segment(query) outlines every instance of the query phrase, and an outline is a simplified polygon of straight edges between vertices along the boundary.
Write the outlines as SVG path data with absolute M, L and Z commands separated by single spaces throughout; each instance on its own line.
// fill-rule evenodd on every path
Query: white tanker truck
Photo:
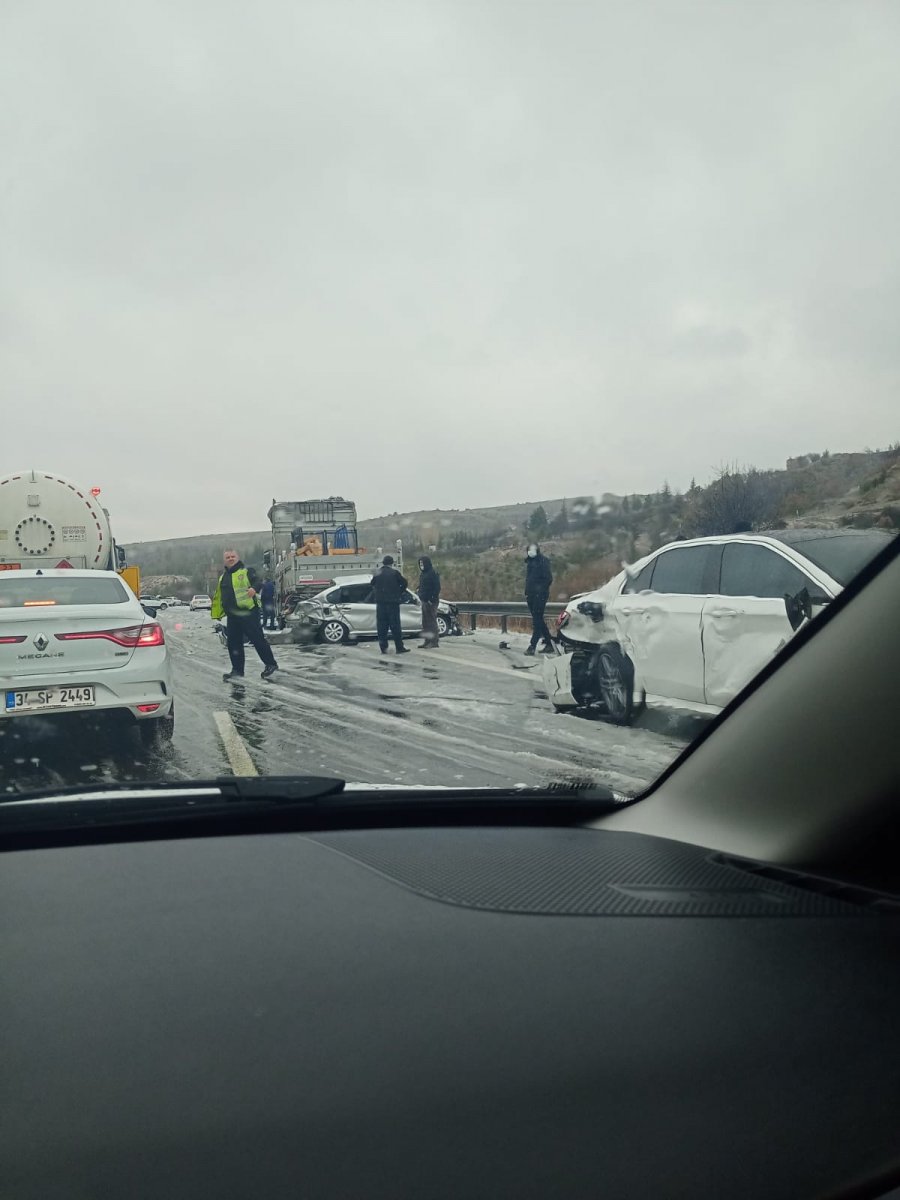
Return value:
M 66 567 L 103 570 L 123 570 L 126 566 L 124 552 L 117 547 L 112 536 L 108 514 L 98 501 L 99 488 L 87 489 L 63 477 L 45 471 L 27 470 L 0 478 L 0 570 Z

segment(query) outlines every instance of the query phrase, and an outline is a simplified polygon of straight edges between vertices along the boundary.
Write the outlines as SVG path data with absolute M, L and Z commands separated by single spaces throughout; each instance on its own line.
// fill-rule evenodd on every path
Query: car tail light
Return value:
M 18 635 L 14 636 L 0 636 L 0 645 L 17 644 L 24 642 L 26 635 Z
M 136 706 L 141 713 L 151 713 L 157 711 L 160 706 L 159 702 L 150 704 L 140 704 Z
M 564 610 L 557 616 L 556 627 L 559 631 L 568 624 L 570 615 L 567 610 Z
M 110 630 L 92 631 L 81 631 L 54 635 L 57 640 L 64 641 L 103 639 L 125 647 L 160 646 L 165 644 L 164 634 L 161 626 L 155 622 L 142 625 Z

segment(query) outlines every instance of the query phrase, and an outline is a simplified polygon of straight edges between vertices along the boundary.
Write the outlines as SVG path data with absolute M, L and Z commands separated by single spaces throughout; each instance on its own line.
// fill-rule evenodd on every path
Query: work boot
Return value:
M 541 652 L 544 654 L 555 654 L 555 649 L 552 643 L 548 642 L 544 644 Z
M 271 677 L 278 669 L 277 664 L 267 665 L 261 673 L 261 678 L 265 680 Z
M 243 679 L 244 677 L 243 673 L 239 673 L 232 670 L 231 672 L 223 674 L 223 681 L 227 682 L 235 680 Z
M 523 652 L 527 656 L 535 656 L 535 646 L 530 646 Z
M 400 655 L 401 654 L 405 654 L 410 652 L 405 646 L 401 646 L 396 648 L 396 654 Z
M 381 654 L 385 655 L 388 651 L 388 647 L 386 645 L 382 645 L 381 647 L 380 645 L 380 650 Z

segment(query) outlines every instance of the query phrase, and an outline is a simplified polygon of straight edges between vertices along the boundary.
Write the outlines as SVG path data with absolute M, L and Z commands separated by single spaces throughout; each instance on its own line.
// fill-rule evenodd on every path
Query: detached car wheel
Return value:
M 326 643 L 335 645 L 343 643 L 347 641 L 349 637 L 349 628 L 341 621 L 332 619 L 324 623 L 322 627 L 322 638 Z
M 627 725 L 631 722 L 633 711 L 633 668 L 627 658 L 617 648 L 609 647 L 600 651 L 597 658 L 597 683 L 601 700 L 611 721 L 617 724 Z
M 159 747 L 172 740 L 174 733 L 175 718 L 174 703 L 168 714 L 164 717 L 147 720 L 143 720 L 138 723 L 138 731 L 142 744 L 147 747 Z

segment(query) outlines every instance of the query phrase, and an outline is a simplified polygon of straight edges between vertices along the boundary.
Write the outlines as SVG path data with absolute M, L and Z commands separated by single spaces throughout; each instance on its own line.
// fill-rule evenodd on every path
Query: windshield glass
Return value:
M 837 532 L 823 531 L 792 542 L 799 552 L 824 571 L 840 585 L 845 586 L 891 541 L 891 534 L 882 531 L 860 532 L 841 531 Z
M 900 5 L 879 2 L 583 3 L 444 0 L 131 6 L 55 2 L 3 6 L 0 69 L 10 82 L 4 97 L 0 488 L 0 789 L 211 778 L 231 774 L 334 776 L 368 788 L 612 788 L 619 798 L 639 796 L 835 597 L 900 526 L 899 312 L 900 302 Z M 142 598 L 127 619 L 99 610 Z
M 0 575 L 0 609 L 40 606 L 109 605 L 127 603 L 130 594 L 120 581 L 114 578 L 96 578 L 68 577 L 64 579 L 44 577 L 11 577 L 5 574 Z

